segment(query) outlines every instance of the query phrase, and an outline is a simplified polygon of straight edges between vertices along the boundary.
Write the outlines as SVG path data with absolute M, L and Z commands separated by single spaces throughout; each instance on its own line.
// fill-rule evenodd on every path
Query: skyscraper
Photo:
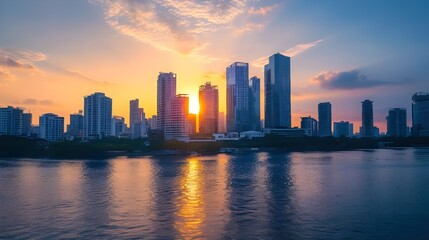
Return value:
M 361 137 L 372 137 L 374 136 L 374 132 L 373 113 L 373 102 L 369 100 L 366 100 L 362 102 L 362 126 Z
M 125 132 L 126 128 L 125 121 L 124 117 L 118 116 L 113 116 L 111 122 L 112 125 L 111 130 L 111 134 L 112 136 L 119 137 Z
M 227 105 L 227 132 L 240 132 L 249 130 L 249 102 L 248 98 L 249 92 L 249 78 L 248 63 L 236 62 L 227 67 L 226 71 L 226 75 L 227 87 L 226 85 L 227 95 L 226 103 Z
M 83 136 L 83 119 L 82 110 L 79 110 L 79 113 L 71 114 L 70 115 L 70 123 L 67 128 L 67 135 L 76 138 L 82 138 Z
M 131 138 L 142 138 L 147 136 L 145 115 L 144 110 L 143 108 L 139 108 L 139 99 L 135 99 L 130 101 L 130 120 L 129 125 L 130 123 Z
M 189 108 L 189 97 L 185 94 L 178 94 L 173 100 L 171 106 L 171 110 L 169 118 L 166 122 L 165 129 L 165 139 L 169 140 L 170 139 L 182 139 L 188 137 L 189 124 L 188 120 Z
M 290 65 L 291 63 L 290 58 L 279 53 L 277 53 L 269 57 L 269 63 L 264 67 L 265 101 L 265 128 L 291 128 L 291 92 Z
M 223 112 L 219 112 L 218 123 L 218 132 L 221 133 L 225 133 L 226 131 L 225 117 L 225 113 Z
M 199 91 L 199 104 L 200 108 L 199 113 L 199 133 L 208 134 L 218 133 L 218 126 L 219 104 L 219 100 L 218 87 L 213 85 L 209 82 L 204 83 L 206 84 L 200 86 Z
M 64 118 L 52 113 L 46 113 L 39 117 L 39 124 L 40 138 L 44 139 L 48 141 L 58 141 L 63 140 L 64 134 Z
M 304 129 L 306 137 L 307 136 L 317 136 L 318 134 L 318 121 L 310 116 L 307 117 L 301 117 L 301 128 Z
M 412 97 L 412 132 L 413 136 L 429 136 L 429 93 L 426 93 L 421 92 L 414 94 Z
M 23 110 L 19 108 L 15 108 L 11 106 L 7 106 L 9 107 L 0 108 L 0 134 L 7 135 L 13 135 L 17 136 L 22 135 L 23 131 Z
M 98 92 L 91 95 L 84 97 L 84 138 L 100 138 L 111 135 L 112 104 L 112 99 L 108 97 L 103 93 Z
M 249 104 L 250 120 L 251 130 L 256 131 L 260 131 L 261 129 L 260 105 L 260 79 L 255 76 L 249 79 Z
M 158 76 L 157 85 L 157 111 L 158 129 L 163 130 L 165 139 L 167 139 L 167 128 L 166 130 L 167 125 L 172 125 L 168 122 L 173 120 L 171 118 L 172 104 L 176 97 L 176 74 L 172 73 L 164 73 L 160 72 Z
M 402 137 L 406 137 L 407 135 L 407 120 L 406 109 L 394 108 L 395 109 L 390 109 L 387 118 L 386 116 L 387 126 L 387 135 L 389 136 Z
M 332 136 L 332 116 L 331 103 L 329 102 L 318 103 L 318 110 L 319 130 L 319 136 L 322 137 Z
M 22 134 L 26 136 L 30 136 L 31 132 L 32 118 L 32 114 L 30 113 L 23 113 L 23 127 Z

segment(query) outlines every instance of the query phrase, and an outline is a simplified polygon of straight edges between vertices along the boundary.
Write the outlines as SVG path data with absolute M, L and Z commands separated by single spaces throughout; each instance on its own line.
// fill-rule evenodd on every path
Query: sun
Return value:
M 199 112 L 199 105 L 198 96 L 192 95 L 190 95 L 189 98 L 189 113 L 196 114 L 200 113 Z

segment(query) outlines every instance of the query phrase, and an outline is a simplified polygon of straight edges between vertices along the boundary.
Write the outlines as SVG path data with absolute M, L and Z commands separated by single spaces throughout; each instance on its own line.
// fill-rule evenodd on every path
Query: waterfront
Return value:
M 120 158 L 105 160 L 64 160 L 0 159 L 0 238 L 125 238 L 171 239 L 175 238 L 246 239 L 252 238 L 273 239 L 429 239 L 429 148 L 408 148 L 337 152 L 251 153 L 236 155 L 221 154 L 212 156 Z

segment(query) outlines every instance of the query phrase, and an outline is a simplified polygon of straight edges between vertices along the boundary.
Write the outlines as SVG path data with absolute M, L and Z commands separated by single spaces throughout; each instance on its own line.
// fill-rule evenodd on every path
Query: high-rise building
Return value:
M 160 72 L 158 76 L 157 85 L 157 107 L 158 129 L 164 132 L 164 139 L 168 139 L 167 135 L 169 135 L 171 131 L 167 130 L 167 126 L 171 126 L 172 116 L 172 105 L 176 98 L 176 74 L 172 73 L 164 73 Z
M 219 112 L 218 123 L 218 132 L 221 133 L 225 133 L 226 131 L 225 114 L 224 112 Z
M 31 134 L 32 117 L 32 114 L 30 113 L 23 113 L 23 127 L 22 134 L 26 136 L 30 136 Z
M 332 136 L 332 114 L 331 103 L 329 102 L 318 103 L 318 110 L 319 130 L 319 136 L 322 137 Z
M 126 128 L 125 121 L 124 117 L 118 116 L 113 116 L 111 121 L 112 126 L 111 127 L 111 135 L 116 137 L 120 137 L 124 132 L 125 134 Z
M 147 124 L 148 124 L 148 128 L 152 130 L 157 130 L 158 128 L 157 123 L 158 125 L 158 120 L 157 115 L 152 115 L 152 117 L 148 119 Z
M 189 105 L 189 99 L 188 95 L 184 94 L 178 94 L 172 102 L 170 116 L 166 122 L 165 129 L 165 140 L 174 139 L 183 139 L 188 137 L 188 132 L 189 128 L 187 127 L 188 123 Z
M 143 108 L 139 108 L 139 99 L 135 99 L 130 101 L 130 120 L 129 125 L 130 123 L 131 138 L 142 138 L 147 137 L 147 129 L 145 115 L 144 110 Z
M 388 116 L 386 117 L 387 125 L 387 135 L 389 136 L 402 137 L 407 137 L 407 120 L 406 109 L 396 108 L 394 108 L 389 110 Z
M 74 138 L 82 138 L 83 136 L 83 119 L 82 110 L 79 110 L 79 112 L 74 114 L 70 114 L 70 123 L 67 127 L 67 135 Z
M 197 116 L 198 115 L 189 113 L 188 115 L 187 122 L 187 126 L 186 124 L 187 129 L 186 131 L 188 135 L 191 135 L 196 134 L 196 122 Z
M 44 139 L 48 141 L 58 141 L 63 140 L 64 136 L 64 118 L 52 113 L 46 113 L 39 117 L 39 124 L 40 138 Z
M 249 92 L 249 72 L 248 63 L 236 62 L 227 67 L 226 71 L 226 75 L 227 87 L 226 85 L 227 97 L 226 101 L 227 107 L 227 114 L 226 118 L 227 130 L 229 132 L 241 132 L 250 130 L 249 121 L 249 102 L 248 98 Z
M 307 136 L 317 136 L 318 134 L 318 121 L 310 116 L 307 117 L 301 117 L 301 129 L 304 129 L 306 137 Z
M 261 130 L 261 126 L 260 105 L 260 79 L 255 76 L 249 79 L 249 102 L 250 122 L 251 130 L 255 131 L 259 131 Z
M 269 63 L 264 68 L 265 99 L 265 128 L 291 128 L 291 80 L 290 75 L 291 71 L 290 66 L 291 63 L 290 58 L 279 53 L 277 53 L 269 57 Z
M 429 93 L 428 93 L 418 92 L 420 93 L 415 93 L 412 97 L 412 135 L 415 136 L 429 136 Z
M 334 122 L 334 137 L 352 137 L 353 135 L 353 123 L 351 123 L 347 121 L 343 121 L 339 122 Z
M 213 85 L 209 82 L 204 83 L 206 84 L 200 86 L 199 91 L 199 104 L 200 108 L 199 113 L 199 133 L 208 134 L 218 133 L 219 102 L 218 87 Z
M 112 104 L 112 99 L 108 97 L 103 93 L 98 92 L 91 95 L 84 97 L 84 138 L 97 139 L 111 135 Z
M 366 100 L 362 102 L 362 126 L 361 137 L 373 137 L 374 135 L 374 131 L 373 112 L 373 102 L 369 100 Z
M 19 108 L 15 108 L 11 106 L 7 106 L 9 107 L 0 108 L 0 134 L 7 135 L 13 135 L 18 136 L 23 134 L 23 110 Z

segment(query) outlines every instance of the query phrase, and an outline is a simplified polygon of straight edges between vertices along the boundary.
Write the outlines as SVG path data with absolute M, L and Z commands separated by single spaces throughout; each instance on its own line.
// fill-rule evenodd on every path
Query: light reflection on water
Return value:
M 316 238 L 335 239 L 354 238 L 429 239 L 429 149 L 403 149 L 347 152 L 274 153 L 251 153 L 233 156 L 222 154 L 210 156 L 186 157 L 120 158 L 105 160 L 48 160 L 18 159 L 0 160 L 0 238 L 132 238 L 181 239 L 202 238 L 217 239 L 221 238 L 312 239 Z

